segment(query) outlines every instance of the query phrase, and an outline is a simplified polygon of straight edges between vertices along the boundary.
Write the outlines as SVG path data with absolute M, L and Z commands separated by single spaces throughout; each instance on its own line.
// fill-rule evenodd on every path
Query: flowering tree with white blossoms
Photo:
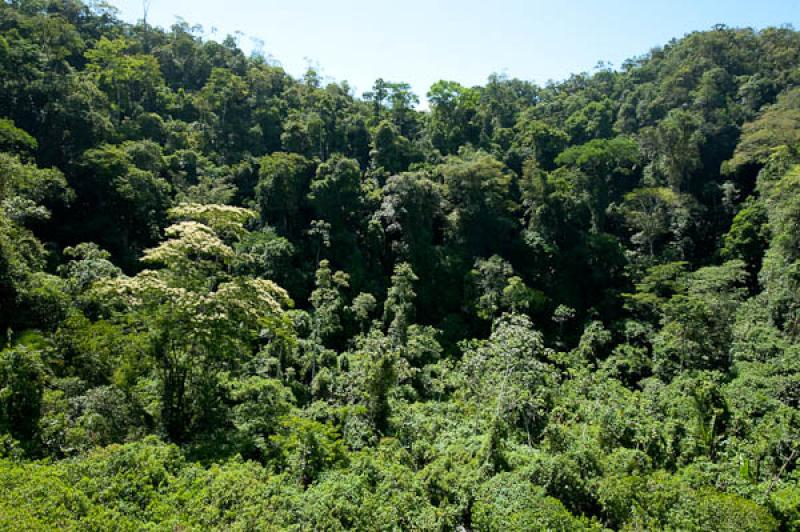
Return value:
M 293 304 L 286 291 L 270 280 L 230 275 L 230 266 L 235 255 L 233 244 L 247 234 L 244 224 L 256 214 L 246 209 L 222 205 L 183 204 L 169 211 L 176 223 L 165 230 L 166 240 L 156 247 L 145 251 L 142 261 L 153 266 L 132 277 L 122 276 L 99 283 L 95 290 L 123 310 L 126 320 L 149 337 L 149 353 L 158 369 L 161 395 L 160 421 L 172 441 L 183 441 L 194 417 L 202 416 L 203 395 L 213 393 L 218 373 L 233 370 L 253 353 L 256 339 L 271 330 L 282 332 L 290 329 L 283 309 Z

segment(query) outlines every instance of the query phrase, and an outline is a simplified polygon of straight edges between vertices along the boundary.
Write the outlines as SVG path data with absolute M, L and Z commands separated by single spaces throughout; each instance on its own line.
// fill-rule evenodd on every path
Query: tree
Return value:
M 103 35 L 94 47 L 85 53 L 88 62 L 87 71 L 98 87 L 106 93 L 112 105 L 117 124 L 125 118 L 133 117 L 142 112 L 158 109 L 158 99 L 163 86 L 163 80 L 158 63 L 153 56 L 142 54 L 129 54 L 125 52 L 131 48 L 132 43 L 123 38 L 110 40 Z
M 756 120 L 742 125 L 742 134 L 731 159 L 725 162 L 723 169 L 728 173 L 732 173 L 748 165 L 762 165 L 766 164 L 772 152 L 777 148 L 784 146 L 794 150 L 800 143 L 800 90 L 792 89 L 779 95 L 776 103 L 763 109 Z
M 38 423 L 41 415 L 42 397 L 44 390 L 46 371 L 40 351 L 22 345 L 0 350 L 0 431 L 7 433 L 31 449 L 34 445 L 39 429 Z
M 512 276 L 508 281 L 507 285 L 503 288 L 502 299 L 504 307 L 508 309 L 513 313 L 521 313 L 527 311 L 538 311 L 545 301 L 545 297 L 542 292 L 528 287 L 520 277 L 516 276 Z
M 362 333 L 366 332 L 366 329 L 369 323 L 369 319 L 377 307 L 377 301 L 373 294 L 361 292 L 353 300 L 350 306 L 350 309 L 358 322 Z
M 540 168 L 548 171 L 554 169 L 555 158 L 567 147 L 569 139 L 567 133 L 543 121 L 531 117 L 526 113 L 522 113 L 514 128 L 515 135 L 511 150 L 511 156 L 519 162 L 510 166 L 519 172 L 524 162 L 531 159 L 535 160 Z
M 19 158 L 0 152 L 0 248 L 0 327 L 32 327 L 45 326 L 59 317 L 63 308 L 59 289 L 55 285 L 55 279 L 43 273 L 46 255 L 44 246 L 30 228 L 44 224 L 51 216 L 53 207 L 61 207 L 72 199 L 73 195 L 62 173 L 55 169 L 42 169 L 32 164 L 23 163 Z
M 356 161 L 339 156 L 331 159 L 318 167 L 316 175 L 310 186 L 309 198 L 321 219 L 338 226 L 345 225 L 357 211 L 360 200 L 360 188 L 361 172 Z
M 456 153 L 459 146 L 468 143 L 476 144 L 477 136 L 475 126 L 472 122 L 477 110 L 478 90 L 466 88 L 453 81 L 438 81 L 431 86 L 427 96 L 431 106 L 431 115 L 429 129 L 432 144 L 445 155 Z
M 662 180 L 660 183 L 667 184 L 676 194 L 684 191 L 693 173 L 701 168 L 702 164 L 700 150 L 703 140 L 699 119 L 690 112 L 680 109 L 673 109 L 667 115 L 655 128 L 643 130 L 641 143 L 644 152 L 651 161 L 649 169 L 654 175 Z
M 800 257 L 800 241 L 794 228 L 800 215 L 800 204 L 797 199 L 797 191 L 800 186 L 800 165 L 788 164 L 778 151 L 759 179 L 759 186 L 766 199 L 766 207 L 771 237 L 759 277 L 767 295 L 773 321 L 785 332 L 795 339 L 800 331 L 800 306 L 798 286 L 798 261 Z
M 208 143 L 215 149 L 232 153 L 240 153 L 258 145 L 259 138 L 253 139 L 253 131 L 249 126 L 247 108 L 249 96 L 249 87 L 245 80 L 227 69 L 214 68 L 206 84 L 197 95 L 197 106 L 201 113 L 205 128 L 204 132 Z
M 418 279 L 408 263 L 401 263 L 395 266 L 387 296 L 384 305 L 383 320 L 394 347 L 400 347 L 406 344 L 408 328 L 413 318 L 414 302 L 416 295 L 413 285 Z
M 589 197 L 592 215 L 592 229 L 596 232 L 603 231 L 605 223 L 605 215 L 610 203 L 620 201 L 625 193 L 631 189 L 635 183 L 641 160 L 637 143 L 631 138 L 617 137 L 609 140 L 596 139 L 582 145 L 570 147 L 562 152 L 555 160 L 556 164 L 572 167 L 580 170 L 585 177 L 580 184 Z
M 631 237 L 631 241 L 645 251 L 651 259 L 655 257 L 658 244 L 664 241 L 665 237 L 672 236 L 671 244 L 676 245 L 679 253 L 683 256 L 685 243 L 678 238 L 687 232 L 687 227 L 692 221 L 692 211 L 693 203 L 690 197 L 677 194 L 669 188 L 660 188 L 640 188 L 626 194 L 623 209 L 627 224 L 636 231 Z
M 742 261 L 731 261 L 721 266 L 703 268 L 689 275 L 687 293 L 673 295 L 663 306 L 664 326 L 654 339 L 654 357 L 656 373 L 666 378 L 678 373 L 694 369 L 717 370 L 726 371 L 730 365 L 730 349 L 732 338 L 732 327 L 736 308 L 744 298 L 745 292 L 743 288 L 747 276 Z
M 150 340 L 148 355 L 152 358 L 161 388 L 161 422 L 166 433 L 173 441 L 182 442 L 187 436 L 187 429 L 202 420 L 203 412 L 192 412 L 192 397 L 201 392 L 203 386 L 214 386 L 213 380 L 222 369 L 252 354 L 252 343 L 263 328 L 271 328 L 284 319 L 283 309 L 290 301 L 286 292 L 271 281 L 242 277 L 231 278 L 227 269 L 234 255 L 233 248 L 222 239 L 236 240 L 244 234 L 243 222 L 256 214 L 234 207 L 209 205 L 184 205 L 172 211 L 172 217 L 183 220 L 169 227 L 166 232 L 168 239 L 156 247 L 146 251 L 143 260 L 162 268 L 144 270 L 134 277 L 121 277 L 102 283 L 98 288 L 101 294 L 119 301 L 129 315 L 140 329 Z
M 383 230 L 383 241 L 387 245 L 392 263 L 408 262 L 420 278 L 417 291 L 421 308 L 433 308 L 437 301 L 441 301 L 441 293 L 437 287 L 443 232 L 446 222 L 443 210 L 441 188 L 428 177 L 423 174 L 405 172 L 388 178 L 383 188 L 381 204 L 373 216 L 380 220 Z
M 302 226 L 302 219 L 307 192 L 311 181 L 313 167 L 312 162 L 297 154 L 277 152 L 259 159 L 259 179 L 255 189 L 256 198 L 259 205 L 262 222 L 272 224 L 284 235 L 296 237 L 298 226 Z
M 565 123 L 566 130 L 575 144 L 589 141 L 592 139 L 600 139 L 607 138 L 612 136 L 613 115 L 613 107 L 611 103 L 608 99 L 601 99 L 603 100 L 591 102 L 581 109 L 577 110 L 568 117 Z
M 324 342 L 325 338 L 341 330 L 340 314 L 345 306 L 341 291 L 349 287 L 349 276 L 342 271 L 331 272 L 329 260 L 322 260 L 316 273 L 315 288 L 309 300 L 314 310 L 315 318 L 315 328 L 320 342 Z
M 416 124 L 413 108 L 419 101 L 418 97 L 412 92 L 409 83 L 402 83 L 388 82 L 380 78 L 374 82 L 372 90 L 364 93 L 363 98 L 372 103 L 374 121 L 379 121 L 388 114 L 392 122 L 400 131 L 404 135 L 415 132 Z
M 379 168 L 383 168 L 386 172 L 395 173 L 401 171 L 409 166 L 409 164 L 418 158 L 411 144 L 407 138 L 401 135 L 398 129 L 391 123 L 385 120 L 380 122 L 375 130 L 373 137 L 373 148 L 370 153 L 374 165 Z
M 481 530 L 496 531 L 514 529 L 537 530 L 585 530 L 600 529 L 599 524 L 590 524 L 588 520 L 575 517 L 567 510 L 559 500 L 548 496 L 540 486 L 536 486 L 526 479 L 518 478 L 513 473 L 501 473 L 481 485 L 476 498 L 473 521 L 475 527 Z
M 236 403 L 231 412 L 233 423 L 245 452 L 252 453 L 261 458 L 265 458 L 271 455 L 273 451 L 269 438 L 279 432 L 282 419 L 290 413 L 293 399 L 289 390 L 278 381 L 257 376 L 251 376 L 231 383 L 231 397 Z
M 288 416 L 282 419 L 279 432 L 269 438 L 278 452 L 278 463 L 282 469 L 288 471 L 297 481 L 300 485 L 307 487 L 320 477 L 322 471 L 345 461 L 344 450 L 340 439 L 334 428 L 309 419 L 293 416 Z
M 729 230 L 723 237 L 723 245 L 720 253 L 723 259 L 728 260 L 737 259 L 742 260 L 747 264 L 748 270 L 754 280 L 761 267 L 763 258 L 768 244 L 767 212 L 763 202 L 757 201 L 751 197 L 742 205 L 741 209 L 734 217 Z
M 337 154 L 318 166 L 316 176 L 311 183 L 308 197 L 317 219 L 329 224 L 331 251 L 331 258 L 336 265 L 352 265 L 357 256 L 357 238 L 360 220 L 359 216 L 363 207 L 363 200 L 361 188 L 361 171 L 356 161 Z
M 166 212 L 170 203 L 170 185 L 161 175 L 164 163 L 161 148 L 152 141 L 128 142 L 121 145 L 103 145 L 87 151 L 84 155 L 81 169 L 82 179 L 75 183 L 78 204 L 94 206 L 93 220 L 84 231 L 88 240 L 98 242 L 115 256 L 122 258 L 129 264 L 135 260 L 132 255 L 155 242 L 159 231 L 166 224 Z M 84 211 L 75 215 L 79 222 L 89 216 L 90 212 Z
M 15 127 L 14 122 L 4 118 L 0 120 L 0 151 L 12 153 L 17 153 L 23 156 L 30 156 L 38 147 L 38 143 L 36 139 L 23 130 Z
M 123 272 L 110 261 L 111 255 L 93 243 L 83 243 L 73 247 L 64 248 L 64 255 L 72 260 L 59 267 L 59 273 L 68 279 L 72 293 L 78 296 L 84 293 L 98 280 L 116 277 Z
M 437 168 L 437 173 L 442 176 L 446 201 L 449 202 L 450 218 L 452 222 L 452 239 L 462 245 L 468 256 L 486 256 L 500 251 L 514 225 L 511 215 L 515 208 L 510 192 L 512 178 L 510 172 L 498 161 L 486 153 L 478 152 L 467 152 L 458 157 L 454 156 L 447 158 L 445 163 Z
M 466 346 L 463 362 L 463 368 L 468 384 L 462 392 L 475 406 L 476 422 L 484 429 L 497 421 L 508 426 L 518 428 L 527 443 L 532 443 L 546 424 L 546 417 L 553 399 L 551 394 L 556 382 L 556 372 L 544 360 L 544 347 L 541 334 L 534 330 L 529 318 L 516 314 L 505 314 L 493 322 L 493 330 L 488 340 L 472 342 Z
M 514 272 L 512 266 L 499 256 L 495 255 L 487 259 L 477 259 L 474 269 L 469 273 L 477 293 L 477 299 L 475 304 L 477 315 L 481 318 L 492 322 L 502 306 L 504 290 L 509 284 Z

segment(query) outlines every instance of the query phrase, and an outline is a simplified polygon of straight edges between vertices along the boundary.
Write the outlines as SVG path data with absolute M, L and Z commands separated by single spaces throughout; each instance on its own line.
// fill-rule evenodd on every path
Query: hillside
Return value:
M 755 30 L 720 26 L 683 36 L 611 70 L 603 68 L 544 86 L 492 74 L 482 87 L 441 80 L 430 88 L 424 112 L 408 84 L 377 79 L 371 91 L 357 98 L 346 82 L 326 85 L 313 69 L 298 80 L 260 55 L 246 56 L 232 37 L 216 43 L 182 21 L 168 29 L 122 22 L 111 7 L 72 0 L 19 0 L 0 3 L 0 530 L 799 530 L 800 519 L 800 33 L 788 27 Z

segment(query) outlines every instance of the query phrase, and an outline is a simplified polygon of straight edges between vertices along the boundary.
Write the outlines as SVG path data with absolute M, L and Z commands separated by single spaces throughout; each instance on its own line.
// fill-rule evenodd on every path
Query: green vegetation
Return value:
M 544 86 L 493 76 L 480 88 L 443 80 L 430 87 L 430 111 L 419 111 L 408 84 L 381 80 L 360 100 L 344 82 L 324 86 L 314 70 L 297 80 L 258 55 L 246 57 L 232 38 L 214 43 L 183 22 L 167 30 L 120 22 L 110 7 L 71 0 L 19 0 L 0 3 L 0 528 L 22 530 L 799 530 L 800 517 L 800 33 L 788 28 L 740 29 L 718 27 L 676 40 L 612 71 L 603 69 Z

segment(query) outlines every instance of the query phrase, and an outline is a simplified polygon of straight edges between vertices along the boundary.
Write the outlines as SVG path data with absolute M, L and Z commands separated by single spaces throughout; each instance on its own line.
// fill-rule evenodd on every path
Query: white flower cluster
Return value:
M 281 287 L 272 281 L 264 279 L 245 279 L 220 285 L 217 293 L 220 298 L 228 301 L 233 305 L 239 306 L 242 311 L 249 314 L 253 313 L 263 315 L 265 310 L 271 313 L 280 313 L 283 306 L 288 305 L 290 301 L 288 293 Z
M 243 225 L 257 216 L 253 210 L 228 205 L 214 204 L 183 203 L 169 210 L 169 217 L 175 220 L 189 220 L 199 222 L 208 226 L 218 232 L 239 236 L 244 230 Z
M 144 270 L 134 277 L 121 277 L 102 281 L 94 288 L 99 295 L 124 303 L 128 308 L 144 310 L 150 316 L 158 315 L 174 323 L 192 337 L 193 342 L 213 341 L 214 335 L 233 326 L 254 330 L 265 317 L 282 314 L 284 306 L 292 304 L 287 292 L 272 281 L 261 279 L 242 279 L 222 284 L 214 292 L 202 292 L 171 285 L 168 281 L 168 274 L 163 270 Z
M 165 232 L 169 239 L 154 248 L 146 250 L 142 259 L 146 262 L 157 262 L 169 265 L 182 262 L 193 257 L 198 258 L 219 258 L 223 259 L 232 257 L 234 253 L 233 249 L 222 241 L 217 235 L 214 230 L 206 225 L 193 221 L 183 221 L 168 227 Z

